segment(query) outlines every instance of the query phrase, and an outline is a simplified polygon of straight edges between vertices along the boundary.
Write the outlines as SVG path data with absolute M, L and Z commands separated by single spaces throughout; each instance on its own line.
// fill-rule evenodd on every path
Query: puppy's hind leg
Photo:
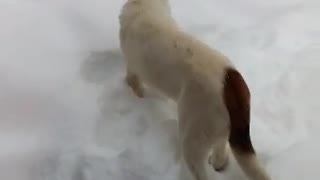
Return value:
M 228 165 L 229 161 L 229 156 L 228 141 L 228 137 L 226 136 L 227 137 L 222 137 L 215 141 L 213 145 L 213 150 L 211 155 L 209 158 L 209 164 L 211 164 L 214 169 L 219 172 L 224 171 Z
M 197 180 L 208 180 L 208 178 L 205 165 L 206 165 L 208 152 L 210 151 L 210 147 L 205 144 L 199 143 L 198 139 L 194 137 L 192 137 L 184 139 L 182 146 L 183 150 L 182 149 L 183 154 L 183 158 L 194 179 Z
M 135 94 L 137 96 L 141 98 L 145 97 L 144 96 L 144 91 L 142 83 L 139 78 L 136 74 L 129 70 L 129 68 L 127 68 L 126 81 L 126 82 L 131 88 Z
M 206 170 L 206 166 L 208 161 L 208 156 L 212 146 L 212 138 L 210 132 L 211 130 L 210 125 L 205 124 L 207 117 L 202 115 L 206 112 L 202 110 L 205 109 L 207 105 L 207 96 L 202 93 L 203 92 L 200 86 L 196 83 L 191 82 L 187 82 L 185 86 L 182 91 L 181 96 L 178 103 L 178 113 L 179 123 L 180 139 L 182 154 L 185 163 L 190 172 L 193 177 L 193 180 L 208 180 L 208 175 Z

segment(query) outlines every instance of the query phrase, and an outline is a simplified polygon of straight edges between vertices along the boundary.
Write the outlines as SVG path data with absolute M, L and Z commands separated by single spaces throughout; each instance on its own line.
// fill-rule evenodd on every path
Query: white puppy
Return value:
M 120 44 L 127 62 L 127 72 L 126 81 L 138 97 L 144 97 L 143 83 L 158 90 L 176 102 L 178 106 L 179 130 L 182 155 L 195 180 L 208 180 L 205 166 L 211 153 L 210 162 L 217 171 L 223 170 L 228 163 L 228 153 L 226 149 L 228 142 L 239 164 L 250 179 L 255 180 L 269 180 L 270 178 L 258 162 L 250 138 L 250 92 L 242 76 L 226 57 L 188 34 L 179 29 L 171 15 L 168 0 L 128 0 L 122 10 L 120 17 Z

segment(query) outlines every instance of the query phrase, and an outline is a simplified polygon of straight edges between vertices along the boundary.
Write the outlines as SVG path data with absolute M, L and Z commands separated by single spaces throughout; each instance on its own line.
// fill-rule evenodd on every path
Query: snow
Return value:
M 124 0 L 0 0 L 0 158 L 0 179 L 5 180 L 171 180 L 178 179 L 179 166 L 176 149 L 177 137 L 177 125 L 174 105 L 153 92 L 149 92 L 145 99 L 136 98 L 123 82 L 124 72 L 124 63 L 119 49 L 118 34 L 118 14 Z M 320 164 L 319 145 L 318 141 L 320 125 L 318 118 L 320 105 L 318 93 L 320 89 L 319 81 L 320 35 L 320 3 L 316 0 L 239 0 L 200 0 L 196 1 L 172 0 L 173 15 L 185 30 L 225 53 L 239 68 L 247 80 L 252 92 L 252 136 L 259 158 L 275 180 L 317 179 L 320 174 L 317 168 Z M 215 173 L 211 170 L 210 174 L 220 180 L 246 179 L 232 158 L 231 165 L 224 174 Z

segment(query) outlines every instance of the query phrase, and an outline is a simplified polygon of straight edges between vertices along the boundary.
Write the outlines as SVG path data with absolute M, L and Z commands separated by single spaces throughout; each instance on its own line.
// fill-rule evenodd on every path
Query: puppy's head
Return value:
M 149 14 L 146 16 L 155 15 L 164 16 L 171 15 L 171 11 L 170 7 L 169 2 L 168 0 L 127 0 L 122 9 L 120 17 L 121 16 L 126 18 L 124 19 L 132 19 L 130 18 L 137 14 L 138 14 L 142 16 L 145 16 L 145 13 Z
M 169 4 L 169 0 L 127 0 L 127 4 L 140 4 L 145 6 L 145 5 L 149 6 L 153 6 L 157 7 L 157 6 L 159 7 L 164 6 L 168 6 Z
M 172 14 L 169 2 L 168 0 L 126 0 L 128 1 L 124 4 L 118 17 L 121 30 L 124 31 L 133 25 L 134 27 L 143 28 L 139 22 L 143 21 L 150 22 L 156 22 L 161 24 L 165 26 L 169 25 L 169 26 L 173 25 L 175 26 L 176 24 L 173 18 L 172 19 Z

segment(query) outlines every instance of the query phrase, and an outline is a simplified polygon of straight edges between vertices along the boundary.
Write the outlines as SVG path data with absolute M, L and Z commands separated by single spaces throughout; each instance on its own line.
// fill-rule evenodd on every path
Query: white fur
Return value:
M 174 20 L 171 16 L 169 5 L 167 0 L 128 0 L 122 10 L 120 17 L 120 38 L 121 48 L 125 56 L 127 63 L 127 81 L 135 93 L 140 97 L 144 97 L 144 91 L 142 82 L 156 89 L 177 102 L 178 107 L 181 149 L 184 159 L 195 180 L 209 180 L 205 171 L 205 165 L 208 161 L 208 156 L 211 152 L 212 145 L 215 150 L 211 160 L 214 167 L 219 168 L 226 165 L 228 160 L 228 155 L 226 148 L 228 139 L 230 122 L 227 110 L 222 96 L 224 84 L 225 69 L 233 66 L 225 56 L 218 52 L 186 33 L 181 31 Z M 263 178 L 253 175 L 249 175 L 255 180 L 268 180 L 267 175 Z M 250 171 L 251 174 L 258 173 Z M 251 163 L 245 165 L 251 166 Z

